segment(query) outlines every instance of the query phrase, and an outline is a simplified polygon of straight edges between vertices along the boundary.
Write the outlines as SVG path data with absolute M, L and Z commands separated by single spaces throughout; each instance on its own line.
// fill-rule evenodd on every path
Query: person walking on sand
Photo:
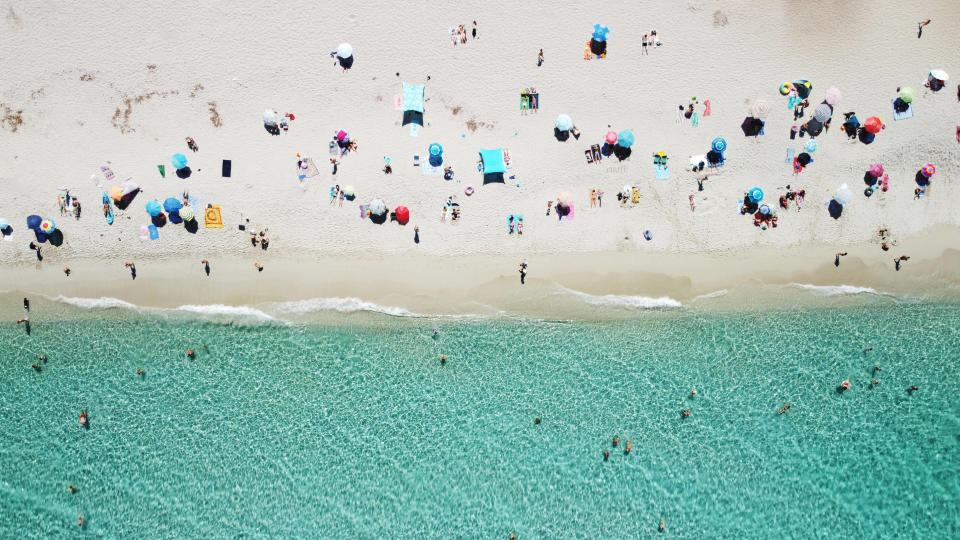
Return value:
M 71 270 L 69 267 L 65 266 L 63 269 L 63 271 L 67 277 L 69 277 L 72 271 Z
M 258 272 L 262 272 L 264 268 L 263 265 L 258 262 L 256 262 L 255 261 L 254 266 L 258 271 Z
M 648 35 L 644 33 L 642 40 L 642 55 L 648 55 Z
M 928 25 L 931 21 L 931 19 L 927 19 L 918 23 L 918 39 L 920 39 L 922 35 L 923 28 Z
M 207 276 L 211 275 L 210 274 L 210 264 L 208 260 L 204 258 L 201 262 L 204 266 L 204 270 Z
M 847 252 L 838 252 L 835 256 L 834 266 L 839 267 L 840 263 L 840 257 L 848 255 L 847 254 Z
M 475 19 L 473 22 L 472 35 L 473 39 L 477 39 L 477 22 Z
M 132 279 L 136 280 L 136 268 L 134 263 L 129 261 L 124 263 L 126 268 L 127 266 L 130 270 Z
M 528 265 L 525 261 L 520 264 L 519 272 L 520 274 L 521 285 L 525 284 L 526 270 Z
M 544 59 L 543 49 L 541 48 L 539 51 L 537 65 L 539 67 L 543 65 Z
M 690 193 L 689 198 L 689 202 L 691 211 L 695 211 L 696 205 L 694 201 L 694 195 Z

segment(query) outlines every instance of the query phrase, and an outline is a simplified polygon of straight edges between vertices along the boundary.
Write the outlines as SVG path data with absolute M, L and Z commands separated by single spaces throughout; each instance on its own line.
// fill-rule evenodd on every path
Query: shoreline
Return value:
M 240 307 L 269 305 L 281 311 L 349 313 L 355 311 L 378 311 L 389 315 L 418 316 L 511 315 L 581 319 L 616 317 L 651 308 L 759 309 L 781 305 L 774 301 L 791 291 L 813 293 L 812 297 L 870 294 L 938 300 L 960 299 L 960 249 L 944 248 L 959 231 L 945 225 L 901 240 L 884 253 L 875 242 L 843 248 L 849 253 L 836 268 L 833 263 L 836 246 L 808 245 L 781 248 L 757 247 L 738 253 L 711 253 L 689 254 L 634 250 L 620 252 L 533 254 L 526 259 L 530 266 L 525 286 L 519 283 L 517 255 L 477 254 L 444 257 L 412 253 L 391 255 L 311 257 L 309 253 L 292 254 L 277 250 L 257 255 L 265 268 L 261 274 L 253 266 L 254 257 L 242 255 L 211 259 L 211 277 L 204 276 L 201 254 L 175 259 L 167 257 L 139 260 L 135 281 L 121 260 L 79 259 L 68 261 L 73 274 L 64 276 L 60 261 L 1 268 L 0 280 L 10 292 L 76 299 L 114 299 L 142 308 L 181 308 L 186 305 L 203 312 L 202 306 Z M 899 273 L 894 270 L 892 258 L 904 254 L 912 256 Z M 95 307 L 97 302 L 73 301 Z

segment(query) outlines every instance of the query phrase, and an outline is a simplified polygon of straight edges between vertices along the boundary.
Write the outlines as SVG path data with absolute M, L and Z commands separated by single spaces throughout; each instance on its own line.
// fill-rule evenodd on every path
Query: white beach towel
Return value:
M 432 166 L 428 160 L 421 162 L 420 167 L 422 171 L 423 175 L 440 175 L 444 172 L 442 166 Z

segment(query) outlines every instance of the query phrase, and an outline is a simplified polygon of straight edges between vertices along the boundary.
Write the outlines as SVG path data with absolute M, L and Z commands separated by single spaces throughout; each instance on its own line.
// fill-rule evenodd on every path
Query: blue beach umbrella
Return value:
M 569 131 L 573 127 L 572 120 L 570 116 L 566 114 L 559 114 L 555 122 L 555 127 L 560 131 Z
M 719 153 L 723 153 L 726 149 L 726 141 L 720 137 L 716 137 L 712 142 L 712 149 Z
M 635 137 L 631 130 L 625 130 L 617 133 L 617 145 L 623 148 L 628 148 L 633 145 L 635 141 Z
M 172 165 L 178 170 L 183 169 L 187 164 L 187 157 L 180 153 L 172 155 L 171 161 Z
M 749 191 L 749 195 L 750 199 L 754 202 L 759 202 L 763 200 L 764 194 L 762 190 L 758 187 L 754 187 Z
M 759 206 L 759 213 L 762 215 L 770 215 L 771 213 L 771 208 L 766 204 L 764 204 Z
M 594 27 L 592 38 L 598 42 L 605 42 L 609 33 L 609 28 L 604 25 L 596 24 Z
M 159 202 L 154 200 L 147 203 L 146 206 L 146 210 L 149 215 L 154 217 L 158 215 L 162 212 L 162 208 Z
M 43 220 L 41 216 L 37 215 L 31 215 L 26 218 L 27 225 L 29 229 L 39 229 L 40 224 Z
M 0 231 L 2 231 L 6 230 L 9 226 L 9 224 L 7 220 L 3 218 L 0 218 Z
M 166 199 L 163 204 L 164 210 L 169 213 L 174 212 L 182 208 L 182 203 L 177 199 L 172 197 Z
M 433 143 L 429 145 L 428 150 L 430 155 L 436 157 L 442 156 L 443 151 L 442 146 L 438 143 Z

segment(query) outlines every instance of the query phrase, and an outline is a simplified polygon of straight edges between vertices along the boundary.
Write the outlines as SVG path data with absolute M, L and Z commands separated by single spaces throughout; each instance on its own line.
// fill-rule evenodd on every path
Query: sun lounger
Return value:
M 655 175 L 656 179 L 664 180 L 669 178 L 668 165 L 656 164 L 655 167 Z
M 632 188 L 631 197 L 631 203 L 636 204 L 640 203 L 639 202 L 640 196 L 640 191 L 636 188 Z
M 912 103 L 908 103 L 908 107 L 905 111 L 901 112 L 897 112 L 895 105 L 893 111 L 893 117 L 895 121 L 907 119 L 912 118 L 914 114 L 912 107 Z M 897 100 L 891 100 L 894 102 Z
M 711 104 L 710 100 L 705 100 L 704 102 L 705 110 L 703 114 L 704 118 L 711 115 Z

